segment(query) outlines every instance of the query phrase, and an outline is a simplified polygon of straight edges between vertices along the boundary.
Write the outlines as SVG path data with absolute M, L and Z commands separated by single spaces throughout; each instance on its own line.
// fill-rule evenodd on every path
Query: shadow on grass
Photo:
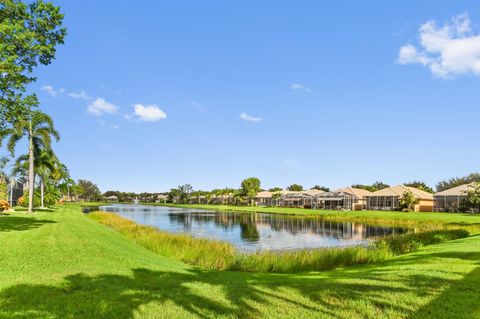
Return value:
M 49 220 L 40 220 L 28 217 L 8 216 L 0 217 L 0 232 L 19 231 L 23 231 L 32 229 L 40 227 L 46 224 L 57 223 Z
M 453 250 L 418 254 L 409 259 L 348 268 L 322 273 L 311 273 L 288 275 L 276 275 L 207 271 L 194 268 L 187 271 L 161 271 L 142 268 L 132 269 L 132 275 L 106 274 L 91 276 L 80 273 L 65 277 L 62 283 L 49 285 L 19 284 L 3 289 L 0 293 L 0 318 L 113 318 L 156 317 L 177 318 L 190 317 L 211 318 L 226 317 L 233 318 L 284 317 L 324 317 L 339 318 L 390 317 L 395 312 L 395 317 L 432 318 L 478 318 L 480 306 L 480 266 L 466 274 L 448 269 L 450 262 L 461 260 L 467 265 L 478 265 L 480 254 L 474 247 L 465 253 Z M 434 272 L 428 267 L 420 268 L 434 259 L 439 260 L 445 264 L 445 269 L 438 265 Z M 419 307 L 423 300 L 428 300 L 427 304 Z
M 274 317 L 298 317 L 299 313 L 306 317 L 348 318 L 354 314 L 359 317 L 380 316 L 388 317 L 388 311 L 394 311 L 402 317 L 412 316 L 412 309 L 417 309 L 417 298 L 424 296 L 429 297 L 438 289 L 447 289 L 442 294 L 416 313 L 414 318 L 450 318 L 452 313 L 440 310 L 450 305 L 457 311 L 478 311 L 478 295 L 480 284 L 480 267 L 460 281 L 422 274 L 413 274 L 385 282 L 383 275 L 390 272 L 389 267 L 368 267 L 355 270 L 332 272 L 321 278 L 310 274 L 298 275 L 268 275 L 207 271 L 196 269 L 184 272 L 168 271 L 157 271 L 141 268 L 132 269 L 132 276 L 107 274 L 96 276 L 77 274 L 65 277 L 63 283 L 56 286 L 21 284 L 4 289 L 0 294 L 0 318 L 126 318 L 141 317 L 147 306 L 153 307 L 160 317 L 190 317 L 211 318 L 224 317 L 255 318 L 267 316 Z M 285 309 L 295 309 L 297 315 L 284 313 Z M 474 318 L 467 315 L 458 318 Z M 372 310 L 366 310 L 365 304 Z M 405 295 L 412 296 L 409 300 Z M 451 257 L 458 258 L 458 254 Z
M 415 319 L 431 318 L 442 319 L 442 318 L 449 319 L 476 319 L 480 317 L 480 301 L 478 297 L 480 294 L 480 267 L 477 268 L 470 272 L 461 280 L 450 286 L 446 289 L 436 298 L 413 314 L 410 318 Z

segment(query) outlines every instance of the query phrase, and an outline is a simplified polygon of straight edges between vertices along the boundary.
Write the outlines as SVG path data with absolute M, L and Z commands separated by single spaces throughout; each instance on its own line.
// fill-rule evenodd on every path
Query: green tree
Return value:
M 471 188 L 467 191 L 466 195 L 465 202 L 469 208 L 474 208 L 472 209 L 480 210 L 480 182 L 475 182 Z
M 480 173 L 472 173 L 468 175 L 463 177 L 456 177 L 441 181 L 436 185 L 436 188 L 437 192 L 443 191 L 458 186 L 475 182 L 480 182 Z
M 31 74 L 39 64 L 48 66 L 54 58 L 57 46 L 63 43 L 66 33 L 66 29 L 62 27 L 63 16 L 58 7 L 49 2 L 39 0 L 29 1 L 11 0 L 1 0 L 0 5 L 0 126 L 0 131 L 5 129 L 9 126 L 30 113 L 31 109 L 39 105 L 35 95 L 24 96 L 28 85 L 37 79 Z
M 36 110 L 36 111 L 29 112 L 27 116 L 20 118 L 14 123 L 12 127 L 0 132 L 0 142 L 6 138 L 8 139 L 7 146 L 13 156 L 17 144 L 25 135 L 28 140 L 28 161 L 29 159 L 28 178 L 29 194 L 34 194 L 35 172 L 34 164 L 35 162 L 35 148 L 40 149 L 51 149 L 51 137 L 58 141 L 60 138 L 59 133 L 55 130 L 52 118 L 41 111 Z M 34 196 L 30 196 L 29 199 L 28 211 L 30 214 L 33 210 L 33 204 Z
M 363 189 L 373 192 L 390 187 L 389 185 L 382 182 L 377 181 L 371 185 L 357 184 L 355 184 L 351 186 L 352 188 Z
M 330 188 L 324 186 L 316 185 L 311 188 L 312 189 L 321 190 L 326 192 L 330 192 Z
M 411 191 L 407 191 L 402 194 L 402 195 L 399 200 L 399 207 L 405 211 L 412 211 L 415 209 L 415 205 L 417 205 L 419 201 Z
M 297 184 L 293 184 L 289 186 L 288 185 L 287 190 L 292 191 L 303 191 L 304 189 L 302 185 Z
M 60 163 L 58 159 L 51 149 L 46 150 L 41 150 L 38 155 L 35 156 L 35 164 L 36 172 L 40 180 L 41 208 L 45 208 L 45 185 L 47 185 L 49 190 L 50 195 L 52 192 L 52 188 L 53 184 L 58 177 L 60 167 Z M 58 192 L 55 192 L 55 196 L 50 196 L 50 199 L 54 199 Z M 56 202 L 51 203 L 51 200 L 49 200 L 49 204 L 53 204 Z
M 60 173 L 61 165 L 58 159 L 51 149 L 41 149 L 41 146 L 36 143 L 34 145 L 34 159 L 35 181 L 37 175 L 40 180 L 40 207 L 43 208 L 45 207 L 44 195 L 45 195 L 45 185 L 55 181 Z M 29 155 L 23 155 L 17 158 L 15 167 L 21 167 L 25 170 L 27 170 L 29 166 Z
M 180 192 L 178 188 L 172 188 L 168 194 L 168 198 L 169 202 L 171 202 L 176 203 L 180 198 Z
M 431 193 L 433 194 L 434 192 L 435 191 L 424 182 L 420 181 L 411 181 L 413 182 L 404 183 L 405 186 L 413 187 L 426 192 Z
M 275 206 L 279 205 L 278 204 L 278 201 L 281 197 L 282 196 L 282 192 L 281 191 L 277 191 L 272 194 L 272 199 L 274 202 Z
M 96 201 L 97 199 L 101 194 L 101 193 L 97 185 L 90 181 L 86 180 L 80 179 L 77 183 L 79 194 L 83 196 L 84 198 L 88 198 L 89 201 Z
M 249 177 L 251 178 L 244 179 L 241 183 L 241 185 L 240 196 L 246 199 L 250 205 L 253 204 L 254 199 L 260 191 L 261 187 L 261 183 L 259 179 L 255 177 Z
M 189 184 L 185 184 L 177 187 L 178 191 L 178 195 L 182 203 L 187 203 L 189 200 L 193 191 L 193 187 Z
M 277 192 L 281 192 L 283 189 L 279 187 L 275 187 L 268 189 L 268 191 L 273 193 Z

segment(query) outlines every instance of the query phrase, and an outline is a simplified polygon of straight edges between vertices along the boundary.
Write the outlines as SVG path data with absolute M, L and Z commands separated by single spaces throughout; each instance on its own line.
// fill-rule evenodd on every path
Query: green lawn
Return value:
M 299 208 L 271 207 L 256 207 L 242 206 L 220 205 L 177 204 L 167 204 L 151 203 L 146 205 L 205 209 L 227 211 L 238 211 L 264 213 L 272 213 L 297 215 L 320 216 L 332 219 L 355 221 L 373 221 L 384 222 L 386 221 L 399 223 L 404 222 L 415 222 L 445 224 L 457 225 L 460 224 L 476 224 L 480 225 L 480 214 L 460 213 L 415 212 L 378 211 L 332 211 L 318 210 Z
M 20 213 L 0 217 L 0 318 L 243 318 L 480 318 L 480 236 L 475 236 L 421 249 L 417 252 L 401 256 L 387 262 L 314 273 L 290 274 L 260 274 L 208 271 L 186 265 L 157 255 L 133 243 L 118 233 L 83 216 L 77 205 L 67 205 L 50 212 L 42 212 L 31 216 Z M 456 215 L 460 220 L 468 217 Z

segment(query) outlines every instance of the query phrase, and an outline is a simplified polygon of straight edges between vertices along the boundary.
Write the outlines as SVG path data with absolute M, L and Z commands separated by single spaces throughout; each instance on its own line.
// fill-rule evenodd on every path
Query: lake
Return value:
M 365 245 L 370 241 L 378 238 L 407 232 L 407 228 L 395 227 L 386 227 L 350 222 L 333 222 L 318 217 L 285 215 L 281 214 L 230 212 L 222 212 L 194 209 L 154 206 L 132 205 L 116 205 L 100 206 L 100 210 L 112 212 L 134 221 L 139 224 L 153 226 L 161 230 L 176 233 L 187 233 L 195 237 L 212 239 L 230 242 L 242 251 L 249 252 L 260 250 L 286 250 L 306 248 L 337 247 L 344 246 Z

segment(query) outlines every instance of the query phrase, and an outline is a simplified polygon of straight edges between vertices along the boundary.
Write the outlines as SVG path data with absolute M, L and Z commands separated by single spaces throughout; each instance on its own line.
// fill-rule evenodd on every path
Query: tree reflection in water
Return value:
M 115 212 L 124 217 L 129 218 L 141 224 L 151 225 L 167 231 L 190 233 L 195 236 L 230 241 L 238 247 L 246 250 L 269 249 L 304 248 L 340 246 L 362 244 L 369 240 L 390 235 L 405 233 L 408 229 L 396 227 L 386 227 L 350 222 L 335 222 L 316 217 L 258 213 L 224 212 L 201 211 L 197 210 L 161 207 L 112 205 L 101 209 Z

